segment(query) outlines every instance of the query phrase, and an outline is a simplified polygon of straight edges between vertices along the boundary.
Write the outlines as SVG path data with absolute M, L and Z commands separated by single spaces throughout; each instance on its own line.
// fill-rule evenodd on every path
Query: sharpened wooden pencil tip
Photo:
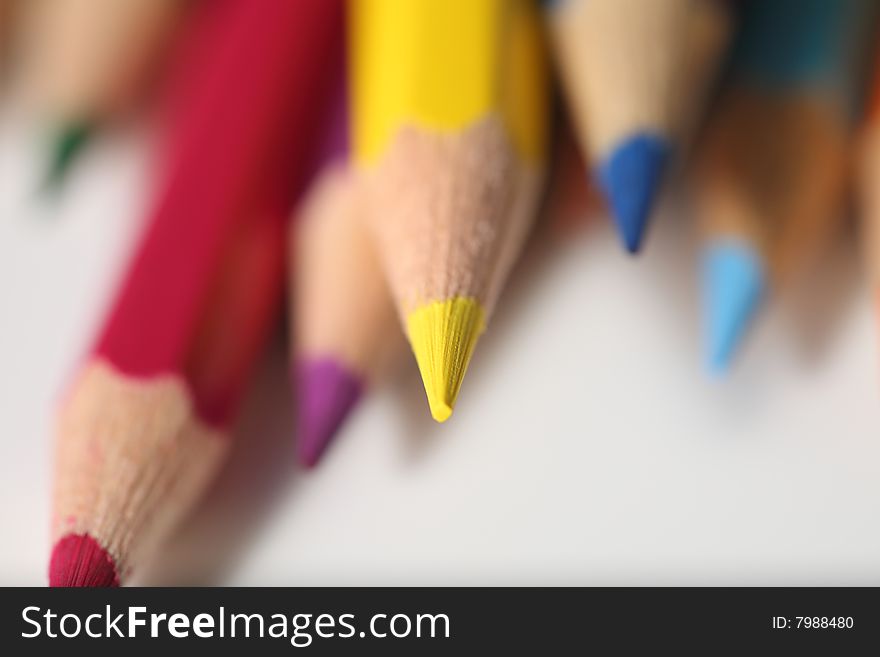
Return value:
M 54 587 L 118 587 L 120 582 L 115 563 L 107 551 L 93 538 L 87 534 L 70 534 L 61 538 L 55 545 L 52 552 L 49 569 L 49 586 Z
M 407 318 L 407 330 L 410 342 L 418 364 L 426 392 L 432 416 L 438 422 L 444 422 L 451 416 L 460 388 L 478 338 L 485 327 L 485 311 L 476 299 L 457 297 L 444 301 L 432 302 L 411 312 Z

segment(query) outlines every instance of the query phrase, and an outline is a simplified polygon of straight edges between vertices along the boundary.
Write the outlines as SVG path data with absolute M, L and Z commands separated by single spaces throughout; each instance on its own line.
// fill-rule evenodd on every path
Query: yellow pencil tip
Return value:
M 444 422 L 450 417 L 477 340 L 485 326 L 485 312 L 479 302 L 470 298 L 456 297 L 445 301 L 432 302 L 413 311 L 407 318 L 407 329 L 411 345 L 417 361 L 425 388 L 432 416 L 437 422 Z
M 453 409 L 450 405 L 443 402 L 437 402 L 433 403 L 429 400 L 430 411 L 433 419 L 439 423 L 443 423 L 452 415 Z

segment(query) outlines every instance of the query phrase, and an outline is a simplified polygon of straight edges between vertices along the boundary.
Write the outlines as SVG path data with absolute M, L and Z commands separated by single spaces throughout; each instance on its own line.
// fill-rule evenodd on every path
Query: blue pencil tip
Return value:
M 671 152 L 671 147 L 667 139 L 647 134 L 639 134 L 619 144 L 598 168 L 598 178 L 610 205 L 611 211 L 626 249 L 633 254 L 639 252 L 645 231 L 646 225 L 662 182 L 664 171 Z
M 732 357 L 756 310 L 762 296 L 765 284 L 764 267 L 759 254 L 747 244 L 737 241 L 720 241 L 710 245 L 704 254 L 703 269 L 704 316 L 707 345 L 708 368 L 714 373 L 723 374 L 728 370 Z

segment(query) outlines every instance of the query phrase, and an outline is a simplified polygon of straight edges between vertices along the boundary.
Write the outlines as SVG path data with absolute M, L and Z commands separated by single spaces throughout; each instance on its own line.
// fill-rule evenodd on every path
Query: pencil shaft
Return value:
M 150 216 L 145 238 L 126 277 L 95 351 L 127 374 L 145 376 L 181 370 L 190 350 L 221 255 L 234 239 L 239 225 L 261 194 L 272 194 L 282 209 L 305 170 L 305 156 L 312 149 L 314 130 L 329 83 L 323 78 L 322 67 L 338 50 L 340 4 L 315 0 L 305 2 L 227 1 L 205 5 L 205 39 L 193 45 L 188 59 L 180 66 L 176 88 L 182 96 L 176 100 L 164 185 Z
M 543 147 L 541 131 L 524 121 L 512 118 L 520 111 L 530 111 L 537 100 L 516 107 L 505 98 L 506 86 L 500 77 L 504 72 L 512 14 L 519 12 L 518 1 L 488 0 L 473 3 L 466 0 L 426 0 L 416 3 L 405 0 L 356 0 L 353 4 L 353 41 L 351 66 L 353 73 L 354 131 L 356 155 L 363 162 L 373 162 L 380 157 L 402 125 L 417 125 L 432 132 L 445 133 L 459 131 L 493 113 L 499 113 L 509 123 L 514 141 L 525 157 L 539 158 Z

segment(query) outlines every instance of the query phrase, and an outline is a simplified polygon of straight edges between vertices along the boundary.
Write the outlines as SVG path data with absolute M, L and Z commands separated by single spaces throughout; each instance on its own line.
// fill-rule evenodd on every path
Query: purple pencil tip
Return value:
M 297 391 L 299 399 L 297 455 L 302 464 L 311 468 L 317 464 L 335 434 L 362 394 L 363 384 L 360 378 L 336 360 L 326 358 L 298 363 L 296 375 Z

